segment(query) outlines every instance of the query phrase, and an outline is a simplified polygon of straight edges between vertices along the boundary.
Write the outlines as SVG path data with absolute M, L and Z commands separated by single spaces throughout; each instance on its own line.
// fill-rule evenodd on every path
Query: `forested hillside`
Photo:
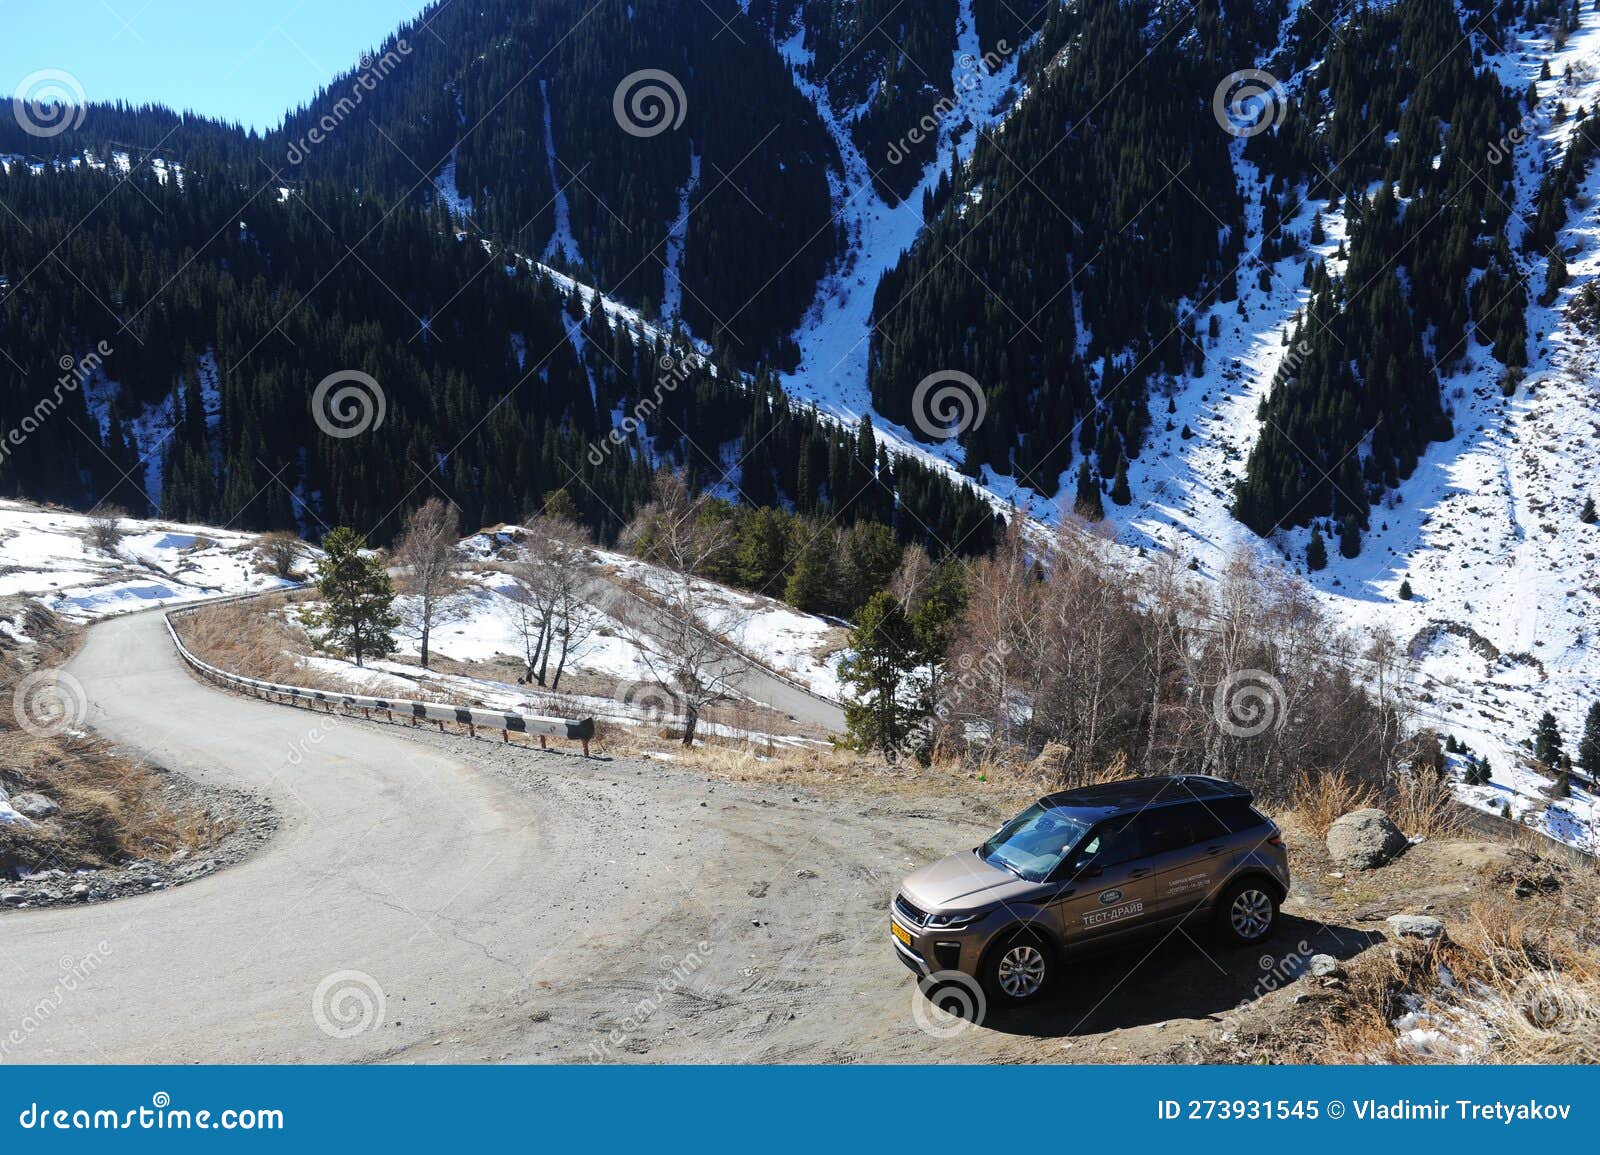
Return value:
M 1180 373 L 1196 354 L 1176 330 L 1182 299 L 1230 292 L 1231 269 L 1237 260 L 1242 208 L 1225 135 L 1203 98 L 1235 60 L 1250 58 L 1273 23 L 1272 6 L 1203 4 L 1168 15 L 1160 6 L 1086 0 L 1053 8 L 1023 64 L 1028 93 L 997 132 L 982 139 L 970 163 L 948 174 L 923 208 L 932 220 L 917 246 L 878 286 L 870 372 L 873 403 L 896 423 L 911 424 L 914 387 L 930 372 L 957 368 L 977 379 L 987 397 L 987 419 L 962 435 L 969 473 L 981 466 L 1025 478 L 1034 490 L 1053 496 L 1061 473 L 1087 452 L 1109 480 L 1124 456 L 1137 458 L 1148 421 L 1145 381 L 1156 372 Z M 1160 82 L 1125 83 L 1134 73 Z

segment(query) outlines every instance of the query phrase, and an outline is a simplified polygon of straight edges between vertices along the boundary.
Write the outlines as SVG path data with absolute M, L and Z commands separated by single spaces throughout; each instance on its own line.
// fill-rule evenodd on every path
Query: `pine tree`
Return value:
M 1413 600 L 1414 592 L 1408 579 L 1403 579 L 1398 592 L 1399 599 L 1407 601 Z
M 803 612 L 811 613 L 820 612 L 827 608 L 835 584 L 833 569 L 833 542 L 826 532 L 810 533 L 790 569 L 784 592 L 784 600 Z M 807 533 L 807 529 L 802 527 L 801 533 Z
M 1588 711 L 1583 733 L 1578 749 L 1577 765 L 1592 781 L 1600 781 L 1600 700 L 1597 700 Z
M 874 522 L 859 522 L 845 533 L 839 548 L 842 577 L 838 609 L 848 616 L 852 616 L 876 593 L 886 588 L 901 560 L 904 550 L 887 526 Z
M 1124 459 L 1119 461 L 1110 495 L 1113 502 L 1122 506 L 1128 505 L 1133 501 L 1127 475 L 1127 463 Z
M 1563 743 L 1558 724 L 1552 712 L 1547 710 L 1543 714 L 1538 723 L 1534 738 L 1534 758 L 1547 769 L 1553 770 L 1558 766 L 1563 755 Z
M 850 634 L 851 653 L 840 663 L 840 676 L 853 693 L 844 707 L 847 728 L 851 742 L 860 750 L 879 750 L 891 763 L 910 734 L 919 713 L 920 690 L 915 673 L 921 662 L 917 635 L 898 598 L 886 591 L 874 595 L 863 607 Z
M 1076 483 L 1075 512 L 1080 516 L 1092 521 L 1103 520 L 1105 515 L 1099 487 L 1096 482 L 1087 460 L 1080 462 Z
M 393 633 L 401 623 L 393 608 L 394 592 L 388 575 L 380 558 L 364 555 L 365 539 L 350 528 L 341 526 L 331 531 L 321 542 L 324 553 L 318 563 L 317 588 L 322 602 L 306 617 L 308 625 L 322 632 L 318 644 L 351 656 L 359 667 L 368 655 L 384 656 L 394 649 Z
M 1315 572 L 1322 570 L 1326 567 L 1328 559 L 1326 544 L 1319 527 L 1313 527 L 1312 533 L 1306 549 L 1306 559 L 1308 571 Z
M 1340 551 L 1341 556 L 1350 559 L 1358 557 L 1361 549 L 1361 533 L 1360 526 L 1353 515 L 1349 515 L 1341 522 L 1339 535 Z
M 1580 515 L 1580 520 L 1586 524 L 1594 524 L 1600 520 L 1600 512 L 1597 512 L 1594 496 L 1589 496 L 1586 500 Z

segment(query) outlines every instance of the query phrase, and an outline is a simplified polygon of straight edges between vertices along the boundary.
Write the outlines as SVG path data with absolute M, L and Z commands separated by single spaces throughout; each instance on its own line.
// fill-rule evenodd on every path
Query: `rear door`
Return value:
M 1069 948 L 1075 945 L 1096 944 L 1124 937 L 1147 924 L 1150 896 L 1150 863 L 1145 852 L 1144 833 L 1136 815 L 1109 820 L 1097 826 L 1079 852 L 1078 861 L 1088 860 L 1086 868 L 1074 871 L 1069 866 L 1051 911 Z
M 1140 817 L 1150 855 L 1150 909 L 1154 921 L 1178 920 L 1209 899 L 1213 890 L 1222 883 L 1227 861 L 1228 829 L 1223 816 L 1213 803 L 1198 801 L 1148 810 Z

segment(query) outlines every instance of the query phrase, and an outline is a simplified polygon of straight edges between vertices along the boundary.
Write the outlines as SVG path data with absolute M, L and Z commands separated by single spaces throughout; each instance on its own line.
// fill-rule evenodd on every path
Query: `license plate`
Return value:
M 908 947 L 912 946 L 912 937 L 910 933 L 895 922 L 891 921 L 891 931 L 894 937 L 896 938 Z

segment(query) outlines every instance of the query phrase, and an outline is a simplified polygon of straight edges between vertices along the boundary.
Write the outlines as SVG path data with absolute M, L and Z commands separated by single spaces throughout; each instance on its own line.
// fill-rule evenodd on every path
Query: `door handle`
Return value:
M 1208 856 L 1213 856 L 1221 853 L 1225 849 L 1221 846 L 1215 846 L 1211 847 L 1208 847 L 1206 852 Z
M 1146 868 L 1136 868 L 1129 871 L 1129 878 L 1139 878 L 1144 876 L 1148 872 Z

